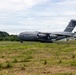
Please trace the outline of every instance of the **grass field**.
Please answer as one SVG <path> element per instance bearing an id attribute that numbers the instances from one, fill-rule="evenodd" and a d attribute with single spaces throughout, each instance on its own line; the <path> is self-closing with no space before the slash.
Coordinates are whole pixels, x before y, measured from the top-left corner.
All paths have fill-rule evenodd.
<path id="1" fill-rule="evenodd" d="M 12 42 L 8 41 L 10 42 L 3 41 L 5 42 L 0 42 L 0 75 L 76 75 L 76 41 L 60 42 L 51 43 L 47 43 L 31 42 L 26 42 L 22 43 L 18 42 Z"/>

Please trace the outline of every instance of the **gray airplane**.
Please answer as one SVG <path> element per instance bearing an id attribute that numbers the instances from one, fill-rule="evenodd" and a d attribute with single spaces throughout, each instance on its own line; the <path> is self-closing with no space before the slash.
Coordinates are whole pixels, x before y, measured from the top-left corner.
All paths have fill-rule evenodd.
<path id="1" fill-rule="evenodd" d="M 68 25 L 63 32 L 55 32 L 51 33 L 45 32 L 47 33 L 43 32 L 36 32 L 38 31 L 30 32 L 23 32 L 18 35 L 19 40 L 20 38 L 21 43 L 24 41 L 36 41 L 45 42 L 52 43 L 54 41 L 60 40 L 65 38 L 72 37 L 74 36 L 74 32 L 73 34 L 72 32 L 76 25 L 76 20 L 74 20 L 72 19 L 69 23 Z"/>

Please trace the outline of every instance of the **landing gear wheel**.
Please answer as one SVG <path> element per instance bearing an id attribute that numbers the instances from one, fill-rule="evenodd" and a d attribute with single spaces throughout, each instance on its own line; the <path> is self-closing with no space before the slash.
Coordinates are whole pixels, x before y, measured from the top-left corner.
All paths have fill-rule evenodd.
<path id="1" fill-rule="evenodd" d="M 23 41 L 20 42 L 23 43 Z"/>

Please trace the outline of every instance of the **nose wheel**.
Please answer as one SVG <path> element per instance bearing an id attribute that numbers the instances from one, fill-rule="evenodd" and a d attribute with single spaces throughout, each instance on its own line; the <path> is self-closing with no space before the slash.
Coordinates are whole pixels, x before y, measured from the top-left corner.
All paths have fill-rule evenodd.
<path id="1" fill-rule="evenodd" d="M 23 41 L 20 42 L 23 43 Z"/>

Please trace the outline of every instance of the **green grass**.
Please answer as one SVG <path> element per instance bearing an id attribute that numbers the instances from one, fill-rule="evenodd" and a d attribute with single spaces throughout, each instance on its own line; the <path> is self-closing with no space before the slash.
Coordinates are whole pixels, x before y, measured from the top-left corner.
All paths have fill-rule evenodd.
<path id="1" fill-rule="evenodd" d="M 74 75 L 71 73 L 66 72 L 68 73 L 62 73 L 52 74 L 55 75 Z"/>
<path id="2" fill-rule="evenodd" d="M 4 41 L 0 42 L 0 75 L 75 75 L 76 73 L 76 41 L 61 42 L 49 43 L 32 42 L 24 42 L 24 43 L 7 41 Z"/>

